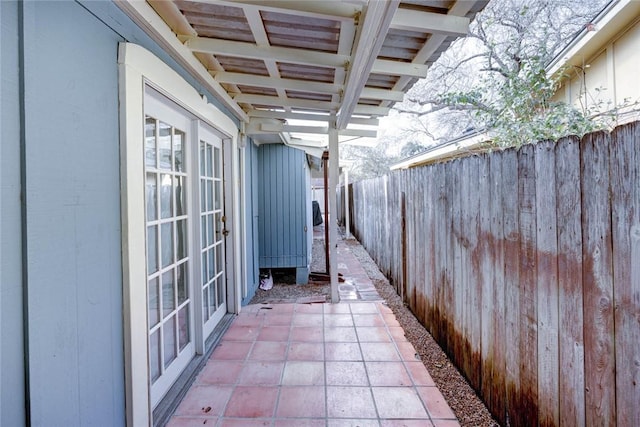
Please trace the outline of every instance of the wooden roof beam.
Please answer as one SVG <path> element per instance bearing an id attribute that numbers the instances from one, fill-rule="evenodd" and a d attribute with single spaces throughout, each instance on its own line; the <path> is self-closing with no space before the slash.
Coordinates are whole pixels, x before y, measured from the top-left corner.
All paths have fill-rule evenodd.
<path id="1" fill-rule="evenodd" d="M 379 59 L 374 62 L 371 72 L 377 74 L 406 76 L 409 77 L 425 78 L 429 67 L 423 63 L 411 63 L 389 60 L 381 60 Z"/>
<path id="2" fill-rule="evenodd" d="M 249 118 L 268 118 L 286 120 L 301 120 L 308 121 L 329 122 L 334 119 L 331 115 L 327 114 L 302 113 L 298 112 L 291 112 L 272 110 L 253 109 L 248 111 Z M 361 125 L 378 126 L 379 124 L 379 120 L 374 118 L 358 117 L 352 117 L 349 124 Z"/>
<path id="3" fill-rule="evenodd" d="M 238 103 L 251 104 L 266 105 L 280 107 L 303 108 L 315 110 L 322 110 L 329 111 L 339 109 L 339 103 L 304 99 L 288 98 L 284 100 L 278 97 L 263 95 L 237 94 L 232 98 Z"/>
<path id="4" fill-rule="evenodd" d="M 275 0 L 200 0 L 198 1 L 206 3 L 223 4 L 236 7 L 243 7 L 243 5 L 250 5 L 258 7 L 261 10 L 280 13 L 293 13 L 297 15 L 318 18 L 339 20 L 342 21 L 352 21 L 361 11 L 361 7 L 354 4 L 349 4 L 339 0 L 307 1 Z"/>
<path id="5" fill-rule="evenodd" d="M 297 126 L 280 124 L 262 123 L 259 130 L 266 132 L 280 133 L 282 132 L 295 133 L 318 134 L 326 135 L 329 131 L 329 127 L 311 126 Z M 339 131 L 339 135 L 346 136 L 352 136 L 373 138 L 377 137 L 377 130 L 361 129 L 344 129 Z"/>
<path id="6" fill-rule="evenodd" d="M 340 92 L 342 88 L 340 85 L 334 84 L 294 79 L 288 79 L 277 77 L 272 77 L 230 72 L 213 72 L 215 80 L 221 83 L 255 86 L 268 88 L 301 91 L 305 91 L 317 93 L 336 94 Z"/>
<path id="7" fill-rule="evenodd" d="M 460 16 L 404 9 L 398 9 L 394 16 L 390 28 L 402 30 L 438 34 L 442 34 L 450 36 L 466 36 L 468 32 L 470 20 L 466 17 Z"/>
<path id="8" fill-rule="evenodd" d="M 348 56 L 310 50 L 270 46 L 258 46 L 252 43 L 216 39 L 200 37 L 188 37 L 184 43 L 186 47 L 195 52 L 214 54 L 219 54 L 232 57 L 265 60 L 272 60 L 289 63 L 334 68 L 341 67 L 345 67 L 349 60 Z"/>

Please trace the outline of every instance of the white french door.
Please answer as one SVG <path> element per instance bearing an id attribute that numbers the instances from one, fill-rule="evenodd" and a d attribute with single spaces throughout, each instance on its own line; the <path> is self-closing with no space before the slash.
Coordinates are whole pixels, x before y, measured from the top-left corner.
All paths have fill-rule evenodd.
<path id="1" fill-rule="evenodd" d="M 145 196 L 147 283 L 148 358 L 150 397 L 152 408 L 157 405 L 196 354 L 204 349 L 204 341 L 227 311 L 225 262 L 224 197 L 222 139 L 210 128 L 183 109 L 152 89 L 147 88 L 145 95 Z"/>

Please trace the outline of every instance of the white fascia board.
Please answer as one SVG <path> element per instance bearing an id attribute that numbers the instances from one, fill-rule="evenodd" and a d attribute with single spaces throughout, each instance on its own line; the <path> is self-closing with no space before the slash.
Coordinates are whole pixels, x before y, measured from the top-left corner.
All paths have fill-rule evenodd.
<path id="1" fill-rule="evenodd" d="M 343 101 L 337 116 L 336 129 L 345 129 L 350 118 L 357 106 L 360 95 L 367 81 L 388 32 L 392 20 L 401 0 L 389 0 L 387 1 L 370 1 L 364 11 L 362 19 L 357 32 L 354 44 L 353 59 L 348 71 L 343 97 Z"/>
<path id="2" fill-rule="evenodd" d="M 277 77 L 261 76 L 257 75 L 232 72 L 221 72 L 213 72 L 215 80 L 220 83 L 246 85 L 278 89 L 302 91 L 317 93 L 338 94 L 342 88 L 340 85 L 334 84 L 292 79 L 288 79 Z"/>
<path id="3" fill-rule="evenodd" d="M 398 9 L 394 16 L 391 24 L 391 28 L 395 29 L 436 34 L 442 34 L 450 36 L 466 36 L 468 32 L 470 20 L 466 17 L 405 9 Z"/>
<path id="4" fill-rule="evenodd" d="M 323 52 L 292 48 L 269 46 L 259 46 L 252 43 L 206 38 L 204 37 L 189 37 L 185 39 L 184 45 L 189 49 L 195 52 L 214 54 L 219 54 L 233 57 L 274 61 L 295 64 L 335 68 L 345 67 L 349 59 L 347 56 Z"/>
<path id="5" fill-rule="evenodd" d="M 291 112 L 271 110 L 252 109 L 248 111 L 249 118 L 268 118 L 288 120 L 301 120 L 310 121 L 329 122 L 334 119 L 331 115 L 327 114 L 300 113 L 296 112 Z M 352 117 L 349 123 L 352 124 L 374 126 L 379 126 L 379 119 L 362 117 Z"/>
<path id="6" fill-rule="evenodd" d="M 390 170 L 405 169 L 412 167 L 418 166 L 425 163 L 434 161 L 451 155 L 456 152 L 472 149 L 485 142 L 489 139 L 486 133 L 481 133 L 473 136 L 454 140 L 441 145 L 433 147 L 425 152 L 400 162 L 394 164 L 390 166 Z"/>
<path id="7" fill-rule="evenodd" d="M 234 96 L 234 100 L 239 103 L 254 104 L 260 104 L 265 105 L 298 108 L 305 108 L 319 110 L 334 110 L 338 108 L 340 104 L 331 102 L 302 99 L 289 98 L 283 99 L 278 97 L 263 95 L 239 94 Z"/>
<path id="8" fill-rule="evenodd" d="M 285 13 L 289 12 L 299 16 L 303 16 L 344 21 L 352 21 L 361 11 L 361 6 L 351 4 L 338 0 L 308 1 L 274 0 L 198 0 L 203 3 L 222 4 L 234 7 L 241 7 L 248 5 L 257 7 L 261 10 L 280 13 Z"/>
<path id="9" fill-rule="evenodd" d="M 618 0 L 610 3 L 592 22 L 595 26 L 595 30 L 583 29 L 569 45 L 557 55 L 547 67 L 547 76 L 554 76 L 563 68 L 568 65 L 583 65 L 583 60 L 589 60 L 585 56 L 584 52 L 592 45 L 604 44 L 617 33 L 630 21 L 637 17 L 640 12 L 640 1 L 634 0 Z"/>
<path id="10" fill-rule="evenodd" d="M 115 0 L 115 4 L 119 7 L 156 42 L 162 47 L 188 71 L 193 75 L 227 108 L 240 120 L 247 121 L 248 117 L 242 108 L 231 98 L 227 92 L 210 74 L 204 65 L 195 57 L 191 51 L 180 42 L 171 29 L 147 2 L 131 0 Z"/>
<path id="11" fill-rule="evenodd" d="M 388 89 L 370 88 L 366 87 L 362 90 L 360 98 L 368 99 L 385 100 L 393 101 L 402 102 L 404 98 L 404 92 L 400 91 L 386 90 Z"/>
<path id="12" fill-rule="evenodd" d="M 405 63 L 397 61 L 376 59 L 370 72 L 377 74 L 406 76 L 410 77 L 425 78 L 429 67 L 427 65 L 419 63 Z"/>

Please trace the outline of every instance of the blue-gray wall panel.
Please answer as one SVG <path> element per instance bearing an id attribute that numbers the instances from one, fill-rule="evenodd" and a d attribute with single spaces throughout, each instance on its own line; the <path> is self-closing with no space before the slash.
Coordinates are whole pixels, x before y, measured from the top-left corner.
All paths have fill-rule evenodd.
<path id="1" fill-rule="evenodd" d="M 259 264 L 260 268 L 283 268 L 308 267 L 307 249 L 306 214 L 307 210 L 306 201 L 306 157 L 303 151 L 279 144 L 267 144 L 259 147 L 258 154 L 258 204 Z"/>
<path id="2" fill-rule="evenodd" d="M 23 339 L 22 268 L 21 249 L 20 154 L 19 49 L 18 2 L 0 1 L 0 8 L 0 163 L 0 365 L 0 426 L 20 426 L 25 424 L 25 397 Z"/>
<path id="3" fill-rule="evenodd" d="M 122 273 L 121 260 L 117 44 L 123 39 L 75 2 L 26 2 L 24 7 L 25 79 L 25 129 L 27 212 L 27 250 L 31 421 L 34 426 L 51 426 L 124 425 L 124 382 L 122 318 Z"/>

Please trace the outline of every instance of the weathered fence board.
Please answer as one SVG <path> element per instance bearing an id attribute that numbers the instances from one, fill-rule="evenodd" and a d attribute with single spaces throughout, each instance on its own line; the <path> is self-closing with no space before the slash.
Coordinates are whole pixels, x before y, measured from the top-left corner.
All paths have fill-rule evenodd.
<path id="1" fill-rule="evenodd" d="M 537 255 L 536 269 L 537 279 L 537 307 L 538 311 L 537 324 L 538 341 L 537 346 L 538 370 L 538 396 L 539 418 L 540 426 L 554 426 L 559 424 L 559 350 L 558 334 L 559 330 L 558 315 L 558 281 L 557 220 L 556 179 L 554 143 L 546 142 L 537 145 L 535 154 L 536 214 L 537 233 L 536 237 Z"/>
<path id="2" fill-rule="evenodd" d="M 614 298 L 615 310 L 616 403 L 618 425 L 638 425 L 640 421 L 640 236 L 640 173 L 638 166 L 640 159 L 640 126 L 636 123 L 619 128 L 612 134 L 610 163 L 611 169 L 611 187 L 617 189 L 612 194 L 613 269 L 615 288 Z M 627 149 L 630 144 L 633 149 Z"/>
<path id="3" fill-rule="evenodd" d="M 584 360 L 583 315 L 582 256 L 580 162 L 579 140 L 575 137 L 560 140 L 556 147 L 555 165 L 556 170 L 557 230 L 558 262 L 559 315 L 559 396 L 559 426 L 585 426 L 584 385 Z"/>
<path id="4" fill-rule="evenodd" d="M 584 328 L 585 352 L 586 426 L 602 426 L 615 425 L 615 373 L 613 299 L 612 266 L 611 213 L 609 201 L 609 184 L 608 151 L 609 135 L 603 132 L 584 136 L 581 145 L 581 163 L 582 209 L 584 309 L 585 317 Z"/>

